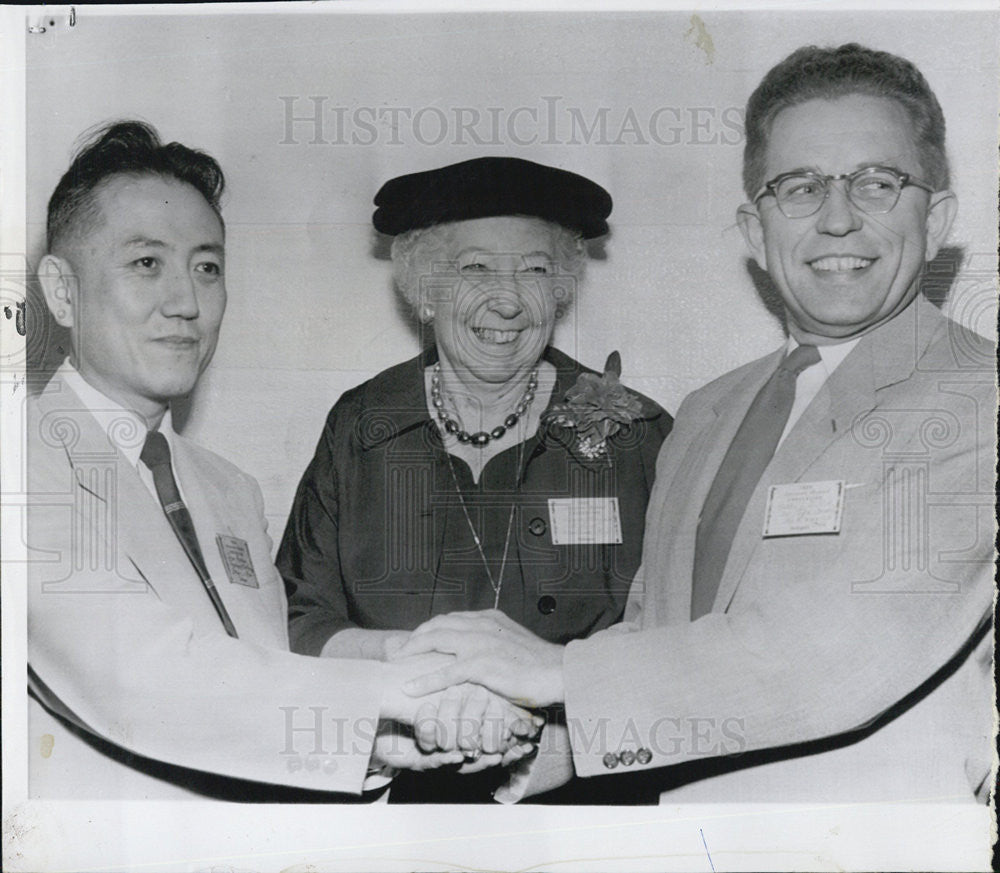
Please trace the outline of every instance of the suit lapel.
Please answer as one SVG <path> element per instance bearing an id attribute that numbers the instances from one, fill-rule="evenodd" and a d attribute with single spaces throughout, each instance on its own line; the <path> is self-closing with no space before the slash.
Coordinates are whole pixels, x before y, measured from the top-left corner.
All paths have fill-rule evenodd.
<path id="1" fill-rule="evenodd" d="M 174 467 L 195 526 L 206 567 L 240 638 L 276 649 L 287 649 L 287 614 L 283 590 L 274 571 L 271 544 L 263 529 L 249 488 L 245 487 L 231 468 L 209 452 L 182 437 L 174 440 Z M 240 541 L 253 568 L 254 588 L 247 577 L 235 582 L 226 568 L 217 538 L 220 534 L 233 537 Z M 207 628 L 222 633 L 223 627 L 198 579 L 196 592 L 206 613 Z"/>
<path id="2" fill-rule="evenodd" d="M 132 579 L 138 573 L 159 599 L 181 609 L 201 626 L 218 627 L 219 620 L 197 576 L 156 499 L 140 478 L 137 471 L 110 439 L 102 426 L 73 391 L 54 378 L 39 398 L 40 425 L 48 442 L 60 441 L 73 475 L 77 506 L 84 507 L 80 559 L 104 562 L 106 558 L 96 555 L 87 558 L 90 549 L 103 547 L 89 541 L 95 536 L 102 538 L 109 559 L 113 555 L 119 579 Z M 129 439 L 132 433 L 123 427 L 116 437 Z M 196 475 L 184 477 L 193 482 L 199 482 Z M 104 520 L 94 517 L 99 512 Z"/>
<path id="3" fill-rule="evenodd" d="M 869 411 L 876 406 L 876 391 L 873 379 L 872 345 L 860 343 L 827 380 L 779 448 L 761 480 L 765 483 L 795 482 L 828 448 L 833 442 L 849 431 L 856 417 Z"/>
<path id="4" fill-rule="evenodd" d="M 144 544 L 161 539 L 156 534 L 161 525 L 174 536 L 156 501 L 142 483 L 135 469 L 107 435 L 101 425 L 77 396 L 58 379 L 54 377 L 39 400 L 43 441 L 60 443 L 72 472 L 75 487 L 88 497 L 78 497 L 79 502 L 94 498 L 103 504 L 114 526 L 108 534 L 135 564 L 141 565 L 150 553 Z M 149 531 L 149 536 L 135 537 L 134 531 Z"/>
<path id="5" fill-rule="evenodd" d="M 199 579 L 158 502 L 129 463 L 119 459 L 119 527 L 124 548 L 128 557 L 154 590 L 159 599 L 175 606 L 182 602 L 186 611 L 200 620 L 218 620 L 203 590 Z"/>
<path id="6" fill-rule="evenodd" d="M 644 623 L 649 626 L 689 621 L 691 608 L 696 536 L 700 514 L 713 479 L 725 453 L 728 441 L 714 441 L 719 429 L 728 430 L 729 416 L 721 414 L 717 408 L 710 408 L 675 468 L 671 481 L 678 481 L 682 487 L 665 490 L 665 499 L 658 504 L 659 517 L 654 527 L 647 522 L 643 573 L 651 582 L 646 589 L 655 595 L 662 591 L 663 600 L 644 610 Z M 658 561 L 665 555 L 667 561 L 661 566 L 648 562 L 653 555 Z M 692 471 L 692 478 L 685 482 L 685 471 Z M 661 578 L 669 583 L 662 586 L 655 582 Z"/>
<path id="7" fill-rule="evenodd" d="M 735 537 L 714 604 L 713 610 L 727 610 L 761 541 L 767 494 L 772 485 L 808 480 L 808 471 L 838 440 L 847 437 L 859 418 L 877 407 L 879 390 L 909 377 L 942 317 L 933 305 L 921 299 L 887 324 L 865 336 L 829 378 L 782 443 L 754 491 Z"/>
<path id="8" fill-rule="evenodd" d="M 216 538 L 220 534 L 232 536 L 236 535 L 228 522 L 219 512 L 219 496 L 225 498 L 227 483 L 216 481 L 214 471 L 199 463 L 184 439 L 176 439 L 174 444 L 173 466 L 178 480 L 182 485 L 184 499 L 193 521 L 207 570 L 232 618 L 237 621 L 232 611 L 233 595 L 227 574 L 221 558 Z M 237 507 L 227 507 L 230 518 Z"/>
<path id="9" fill-rule="evenodd" d="M 657 507 L 658 516 L 647 520 L 643 574 L 651 582 L 648 588 L 658 602 L 644 609 L 644 622 L 684 623 L 690 620 L 696 536 L 699 518 L 708 493 L 729 446 L 753 399 L 779 363 L 782 349 L 748 367 L 746 373 L 713 404 L 707 407 L 687 438 L 687 445 L 670 470 L 657 471 L 656 488 L 661 491 L 661 499 L 650 504 Z M 686 427 L 682 418 L 669 439 L 674 440 L 679 435 L 677 429 Z M 656 585 L 656 579 L 670 580 L 668 585 Z"/>

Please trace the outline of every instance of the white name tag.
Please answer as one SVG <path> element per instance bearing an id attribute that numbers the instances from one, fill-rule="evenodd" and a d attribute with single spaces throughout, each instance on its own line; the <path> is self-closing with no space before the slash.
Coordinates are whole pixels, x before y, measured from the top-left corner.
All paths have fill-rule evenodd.
<path id="1" fill-rule="evenodd" d="M 607 543 L 616 544 L 622 542 L 618 497 L 608 498 L 553 498 L 548 500 L 551 533 L 553 544 L 560 545 L 597 544 Z"/>
<path id="2" fill-rule="evenodd" d="M 763 532 L 764 537 L 790 536 L 840 532 L 846 483 L 842 480 L 834 480 L 776 485 L 769 489 Z"/>
<path id="3" fill-rule="evenodd" d="M 230 582 L 253 588 L 260 588 L 254 570 L 248 545 L 246 541 L 233 536 L 218 534 L 216 538 L 220 553 Z"/>

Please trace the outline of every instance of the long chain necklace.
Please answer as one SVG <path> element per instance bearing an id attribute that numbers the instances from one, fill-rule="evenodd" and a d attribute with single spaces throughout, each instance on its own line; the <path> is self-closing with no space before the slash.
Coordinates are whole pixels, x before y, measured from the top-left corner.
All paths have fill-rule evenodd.
<path id="1" fill-rule="evenodd" d="M 491 440 L 500 439 L 508 429 L 513 428 L 533 401 L 537 387 L 538 368 L 532 371 L 524 394 L 512 413 L 505 419 L 503 424 L 488 433 L 483 431 L 470 435 L 446 414 L 440 388 L 440 363 L 436 363 L 432 374 L 431 387 L 432 403 L 445 431 L 456 436 L 460 443 L 468 443 L 481 448 L 488 444 Z M 516 499 L 511 502 L 498 578 L 493 577 L 481 540 L 469 513 L 450 453 L 445 448 L 445 455 L 462 511 L 482 562 L 495 597 L 494 608 L 498 608 L 508 554 L 516 503 Z M 515 469 L 516 483 L 519 482 L 523 446 L 519 443 L 517 464 Z"/>
<path id="2" fill-rule="evenodd" d="M 485 569 L 490 585 L 495 594 L 494 609 L 498 608 L 508 554 L 511 533 L 516 504 L 516 499 L 512 500 L 508 519 L 503 552 L 498 576 L 495 581 L 483 548 L 481 540 L 473 523 L 466 504 L 450 454 L 445 450 L 447 462 L 463 513 Z M 517 464 L 515 470 L 516 482 L 519 484 L 522 459 L 522 446 L 519 444 Z"/>
<path id="3" fill-rule="evenodd" d="M 462 428 L 458 422 L 451 418 L 445 410 L 445 404 L 441 394 L 441 367 L 439 361 L 434 366 L 431 379 L 431 400 L 438 418 L 446 432 L 455 436 L 460 443 L 473 445 L 479 448 L 485 447 L 490 441 L 501 439 L 509 429 L 514 427 L 533 401 L 538 382 L 538 367 L 530 373 L 525 392 L 512 413 L 505 418 L 502 424 L 488 432 L 482 431 L 471 434 Z"/>

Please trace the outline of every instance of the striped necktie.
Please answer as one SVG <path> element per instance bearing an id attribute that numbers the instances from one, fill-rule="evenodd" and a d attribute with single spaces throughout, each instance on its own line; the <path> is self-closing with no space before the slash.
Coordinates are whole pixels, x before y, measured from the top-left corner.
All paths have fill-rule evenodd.
<path id="1" fill-rule="evenodd" d="M 171 469 L 171 458 L 169 445 L 163 434 L 157 431 L 149 431 L 139 459 L 151 470 L 156 492 L 167 519 L 207 592 L 228 634 L 232 637 L 237 637 L 236 630 L 206 567 L 190 513 L 182 499 Z"/>

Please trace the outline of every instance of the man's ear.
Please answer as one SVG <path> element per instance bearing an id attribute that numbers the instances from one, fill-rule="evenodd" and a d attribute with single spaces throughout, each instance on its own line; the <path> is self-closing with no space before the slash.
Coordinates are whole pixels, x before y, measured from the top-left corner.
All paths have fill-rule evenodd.
<path id="1" fill-rule="evenodd" d="M 73 270 L 67 259 L 47 253 L 41 259 L 38 266 L 37 275 L 47 306 L 56 322 L 64 328 L 73 328 L 75 321 L 75 311 L 78 305 L 78 283 Z"/>
<path id="2" fill-rule="evenodd" d="M 756 207 L 750 203 L 745 203 L 737 209 L 737 221 L 750 254 L 762 270 L 767 271 L 766 254 L 764 242 L 764 233 L 762 223 Z"/>
<path id="3" fill-rule="evenodd" d="M 956 195 L 948 189 L 931 194 L 925 223 L 926 235 L 926 245 L 925 258 L 928 262 L 935 257 L 946 239 L 957 212 L 958 204 Z"/>

